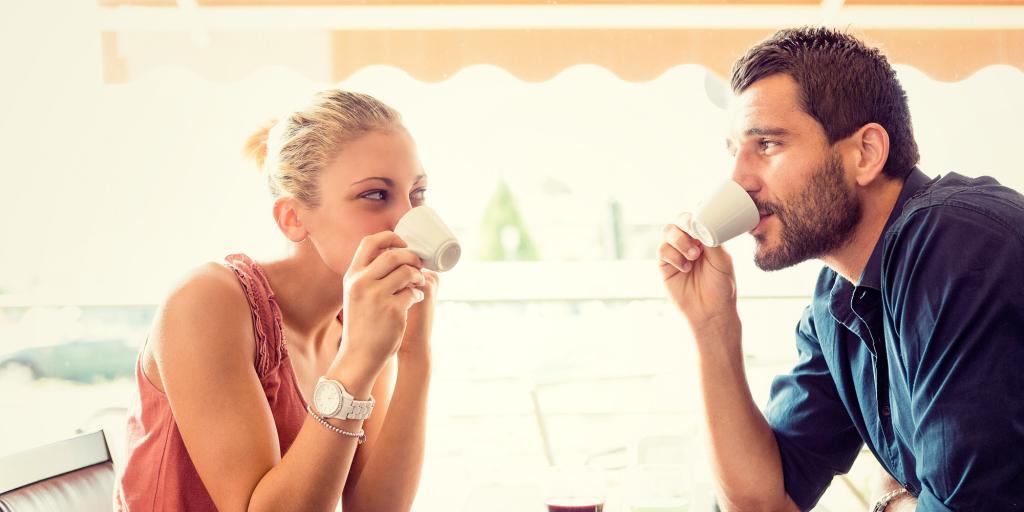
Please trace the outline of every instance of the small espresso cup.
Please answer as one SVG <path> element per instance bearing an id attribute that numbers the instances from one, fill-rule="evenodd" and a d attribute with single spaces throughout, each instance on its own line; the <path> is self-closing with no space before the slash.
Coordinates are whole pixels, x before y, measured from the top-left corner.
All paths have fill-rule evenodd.
<path id="1" fill-rule="evenodd" d="M 409 249 L 416 253 L 421 259 L 425 268 L 440 272 L 448 271 L 454 267 L 461 257 L 461 246 L 453 233 L 445 224 L 434 210 L 426 206 L 418 206 L 410 210 L 399 220 L 394 231 L 407 243 Z"/>
<path id="2" fill-rule="evenodd" d="M 756 205 L 743 187 L 731 180 L 727 180 L 720 185 L 702 202 L 698 206 L 692 218 L 693 235 L 707 247 L 716 247 L 728 240 L 753 229 L 758 225 L 760 218 Z"/>

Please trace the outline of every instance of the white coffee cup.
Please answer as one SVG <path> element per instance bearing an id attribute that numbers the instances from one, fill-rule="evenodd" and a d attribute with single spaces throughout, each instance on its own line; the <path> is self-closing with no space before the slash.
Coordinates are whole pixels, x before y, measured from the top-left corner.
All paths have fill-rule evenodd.
<path id="1" fill-rule="evenodd" d="M 453 233 L 445 224 L 434 210 L 426 206 L 418 206 L 408 211 L 399 221 L 396 226 L 395 231 L 407 244 L 409 249 L 415 253 L 422 259 L 424 267 L 435 271 L 444 272 L 454 267 L 461 257 L 461 246 Z"/>
<path id="2" fill-rule="evenodd" d="M 755 228 L 760 220 L 760 215 L 754 202 L 746 190 L 737 183 L 731 180 L 727 180 L 720 185 L 702 202 L 698 206 L 692 218 L 693 235 L 707 247 L 717 247 L 726 241 Z"/>

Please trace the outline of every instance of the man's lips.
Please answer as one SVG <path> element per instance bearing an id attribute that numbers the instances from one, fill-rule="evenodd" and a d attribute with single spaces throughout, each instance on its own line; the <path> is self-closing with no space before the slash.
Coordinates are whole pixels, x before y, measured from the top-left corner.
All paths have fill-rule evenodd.
<path id="1" fill-rule="evenodd" d="M 761 230 L 765 223 L 767 219 L 773 215 L 773 214 L 759 209 L 759 221 L 757 225 L 750 231 L 751 234 L 755 234 Z"/>

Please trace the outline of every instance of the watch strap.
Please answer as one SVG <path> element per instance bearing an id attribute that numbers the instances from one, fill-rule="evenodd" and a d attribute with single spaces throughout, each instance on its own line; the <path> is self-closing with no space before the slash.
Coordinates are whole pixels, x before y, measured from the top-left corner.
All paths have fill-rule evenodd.
<path id="1" fill-rule="evenodd" d="M 902 488 L 890 492 L 882 496 L 875 504 L 872 510 L 874 512 L 883 512 L 888 508 L 889 503 L 902 496 L 910 494 L 908 490 L 904 488 Z"/>
<path id="2" fill-rule="evenodd" d="M 338 412 L 334 414 L 324 414 L 324 418 L 329 418 L 345 420 L 366 420 L 370 415 L 375 405 L 375 399 L 371 396 L 366 400 L 356 400 L 345 388 L 340 381 L 321 377 L 318 381 L 318 386 L 322 383 L 329 383 L 337 387 L 340 393 L 342 403 Z"/>

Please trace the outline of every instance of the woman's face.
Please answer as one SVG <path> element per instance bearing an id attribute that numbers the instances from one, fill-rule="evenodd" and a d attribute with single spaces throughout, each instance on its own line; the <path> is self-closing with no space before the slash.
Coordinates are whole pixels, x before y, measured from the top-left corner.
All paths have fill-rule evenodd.
<path id="1" fill-rule="evenodd" d="M 320 203 L 317 207 L 300 209 L 299 216 L 320 256 L 326 265 L 339 274 L 345 273 L 360 242 L 366 236 L 386 230 L 394 230 L 399 219 L 411 208 L 424 204 L 427 178 L 419 161 L 414 142 L 406 130 L 401 127 L 392 130 L 371 132 L 348 144 L 322 172 L 320 178 Z"/>

